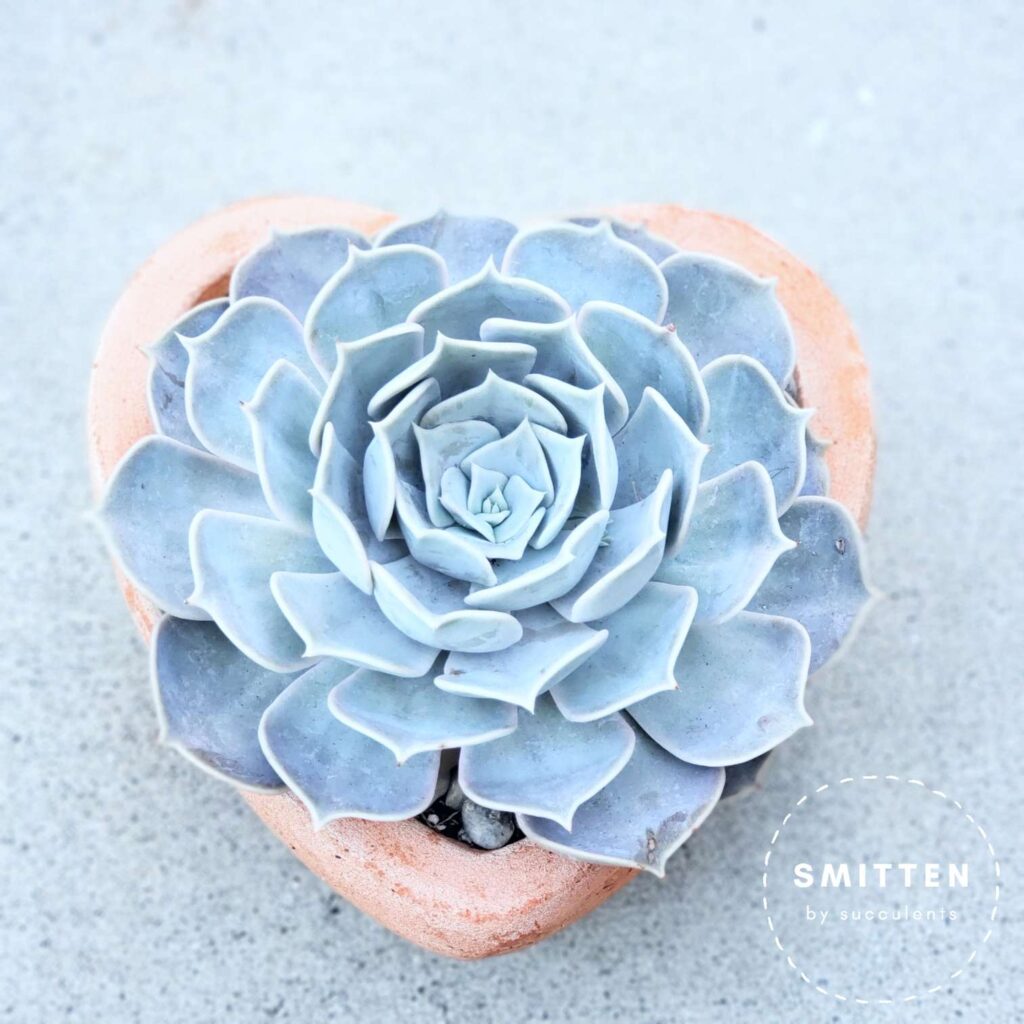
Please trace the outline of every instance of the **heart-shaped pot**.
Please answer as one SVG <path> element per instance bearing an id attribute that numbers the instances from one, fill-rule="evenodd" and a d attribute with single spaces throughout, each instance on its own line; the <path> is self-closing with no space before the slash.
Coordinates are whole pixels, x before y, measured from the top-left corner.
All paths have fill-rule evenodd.
<path id="1" fill-rule="evenodd" d="M 523 840 L 493 852 L 478 851 L 441 836 L 414 820 L 395 823 L 344 820 L 314 832 L 306 809 L 291 795 L 246 794 L 241 794 L 263 821 L 306 865 L 345 898 L 400 935 L 434 952 L 465 958 L 486 957 L 530 945 L 586 914 L 632 878 L 636 871 L 575 861 Z M 142 349 L 194 304 L 226 294 L 231 267 L 273 229 L 294 230 L 319 225 L 345 225 L 371 236 L 395 218 L 392 214 L 351 203 L 321 198 L 283 197 L 252 200 L 230 206 L 189 227 L 159 249 L 131 280 L 109 317 L 93 369 L 89 413 L 90 455 L 94 484 L 99 489 L 130 445 L 153 430 L 147 407 L 147 359 Z M 815 434 L 833 443 L 825 455 L 831 475 L 831 496 L 846 505 L 863 526 L 870 502 L 875 450 L 866 366 L 847 316 L 820 279 L 780 246 L 740 221 L 670 205 L 634 204 L 601 213 L 641 224 L 682 248 L 710 253 L 736 262 L 756 274 L 778 279 L 777 293 L 792 322 L 798 350 L 797 376 L 802 403 L 816 409 Z M 122 589 L 136 622 L 148 639 L 158 612 L 122 578 Z"/>

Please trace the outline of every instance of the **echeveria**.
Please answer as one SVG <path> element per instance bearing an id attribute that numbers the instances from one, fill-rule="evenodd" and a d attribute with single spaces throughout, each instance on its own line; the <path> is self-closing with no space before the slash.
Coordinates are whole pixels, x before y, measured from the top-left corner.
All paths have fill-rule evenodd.
<path id="1" fill-rule="evenodd" d="M 741 782 L 753 762 L 809 721 L 802 702 L 807 677 L 834 656 L 868 600 L 860 535 L 846 510 L 828 498 L 821 449 L 793 395 L 794 341 L 772 285 L 730 264 L 616 223 L 581 221 L 518 230 L 504 220 L 440 215 L 365 239 L 343 228 L 277 234 L 236 266 L 228 297 L 191 310 L 152 347 L 151 408 L 158 432 L 129 450 L 110 482 L 100 513 L 111 546 L 130 580 L 166 613 L 152 641 L 154 684 L 166 738 L 194 761 L 243 787 L 292 789 L 320 825 L 345 816 L 390 820 L 420 815 L 443 789 L 438 776 L 458 749 L 457 783 L 473 807 L 513 813 L 527 837 L 576 857 L 662 872 L 666 860 L 719 800 L 730 765 Z"/>

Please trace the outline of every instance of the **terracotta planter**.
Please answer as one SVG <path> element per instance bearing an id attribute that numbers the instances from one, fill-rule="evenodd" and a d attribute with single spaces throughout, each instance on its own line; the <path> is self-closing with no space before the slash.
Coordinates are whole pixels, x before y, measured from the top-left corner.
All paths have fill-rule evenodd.
<path id="1" fill-rule="evenodd" d="M 342 896 L 403 937 L 439 954 L 476 959 L 528 946 L 581 917 L 630 880 L 635 871 L 570 860 L 524 841 L 494 852 L 477 851 L 442 837 L 415 821 L 387 823 L 347 820 L 314 832 L 305 808 L 291 795 L 242 795 L 266 825 L 310 868 Z M 147 360 L 141 349 L 192 305 L 226 293 L 229 273 L 240 257 L 264 239 L 270 227 L 289 229 L 341 223 L 371 235 L 395 218 L 393 214 L 338 200 L 297 197 L 254 199 L 231 206 L 196 223 L 162 246 L 131 280 L 111 314 L 93 368 L 89 413 L 90 456 L 94 484 L 99 489 L 125 451 L 140 437 L 152 432 L 146 397 Z M 636 204 L 605 211 L 624 220 L 640 222 L 680 246 L 729 258 L 758 274 L 778 278 L 778 294 L 792 321 L 798 348 L 798 380 L 803 404 L 817 409 L 814 430 L 833 443 L 826 456 L 832 479 L 831 495 L 846 505 L 864 526 L 870 502 L 875 450 L 866 366 L 847 316 L 818 276 L 778 245 L 741 221 L 670 205 Z M 141 631 L 148 638 L 158 612 L 122 579 L 124 596 Z"/>

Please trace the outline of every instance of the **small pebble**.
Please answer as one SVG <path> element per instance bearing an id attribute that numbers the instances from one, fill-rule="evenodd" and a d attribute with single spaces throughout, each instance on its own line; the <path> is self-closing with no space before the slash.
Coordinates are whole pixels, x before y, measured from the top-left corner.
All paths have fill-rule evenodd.
<path id="1" fill-rule="evenodd" d="M 515 827 L 514 816 L 505 812 L 483 807 L 464 797 L 461 808 L 463 828 L 470 841 L 477 846 L 484 849 L 497 849 L 506 845 L 512 837 Z"/>

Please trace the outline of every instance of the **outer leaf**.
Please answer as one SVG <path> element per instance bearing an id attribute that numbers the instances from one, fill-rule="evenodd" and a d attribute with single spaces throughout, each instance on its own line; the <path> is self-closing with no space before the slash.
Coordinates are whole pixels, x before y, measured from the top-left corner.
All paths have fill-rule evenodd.
<path id="1" fill-rule="evenodd" d="M 875 595 L 867 578 L 866 553 L 857 527 L 845 508 L 831 499 L 806 497 L 797 499 L 779 522 L 783 532 L 796 542 L 795 547 L 780 558 L 748 605 L 749 610 L 785 616 L 797 620 L 809 633 L 812 646 L 810 671 L 815 672 L 839 654 L 863 619 Z"/>
<path id="2" fill-rule="evenodd" d="M 744 762 L 778 745 L 800 728 L 812 723 L 802 704 L 810 656 L 810 641 L 805 629 L 792 619 L 742 612 L 722 624 L 691 627 L 675 670 L 680 687 L 670 692 L 657 694 L 629 707 L 630 714 L 652 739 L 678 758 L 694 764 L 722 766 Z"/>
<path id="3" fill-rule="evenodd" d="M 268 669 L 283 672 L 307 667 L 310 663 L 303 653 L 303 644 L 279 609 L 270 588 L 271 576 L 282 568 L 302 572 L 323 571 L 332 567 L 313 540 L 277 522 L 234 513 L 205 510 L 196 516 L 189 531 L 189 547 L 196 587 L 189 603 L 208 612 L 224 633 L 243 653 Z"/>
<path id="4" fill-rule="evenodd" d="M 436 752 L 418 754 L 399 766 L 391 750 L 335 719 L 327 708 L 328 693 L 354 670 L 343 662 L 324 660 L 296 679 L 266 711 L 260 724 L 260 740 L 267 758 L 291 790 L 297 794 L 310 811 L 317 830 L 336 818 L 354 817 L 373 820 L 404 820 L 425 810 L 434 800 L 441 756 Z"/>
<path id="5" fill-rule="evenodd" d="M 211 622 L 190 622 L 165 615 L 153 633 L 150 658 L 152 683 L 161 725 L 161 739 L 210 773 L 246 788 L 272 790 L 280 787 L 280 779 L 264 756 L 257 738 L 258 723 L 265 709 L 296 676 L 269 671 L 245 657 Z"/>
<path id="6" fill-rule="evenodd" d="M 808 425 L 806 434 L 807 468 L 804 481 L 799 496 L 827 496 L 830 486 L 830 474 L 824 455 L 832 443 L 817 438 Z"/>
<path id="7" fill-rule="evenodd" d="M 148 402 L 151 419 L 160 434 L 199 448 L 203 447 L 187 421 L 184 392 L 189 356 L 178 337 L 193 337 L 208 331 L 228 308 L 228 299 L 214 299 L 201 304 L 188 312 L 179 320 L 155 343 L 145 350 L 150 362 L 148 382 Z"/>
<path id="8" fill-rule="evenodd" d="M 516 232 L 516 226 L 499 218 L 452 215 L 442 210 L 428 218 L 414 222 L 399 223 L 385 229 L 376 239 L 376 245 L 415 244 L 435 250 L 444 260 L 448 270 L 449 280 L 453 285 L 479 272 L 490 261 L 500 263 L 509 242 Z"/>
<path id="9" fill-rule="evenodd" d="M 352 248 L 346 263 L 325 285 L 311 305 L 305 320 L 305 342 L 311 357 L 325 378 L 330 376 L 335 366 L 338 343 L 356 341 L 402 323 L 417 304 L 446 285 L 447 275 L 443 260 L 432 250 L 414 245 L 394 245 L 365 252 Z"/>
<path id="10" fill-rule="evenodd" d="M 189 526 L 198 512 L 206 508 L 270 516 L 257 476 L 183 443 L 159 436 L 149 436 L 140 440 L 126 453 L 110 479 L 96 517 L 106 541 L 128 579 L 156 605 L 180 618 L 208 619 L 206 612 L 186 602 L 194 587 L 188 542 Z"/>
<path id="11" fill-rule="evenodd" d="M 577 808 L 610 782 L 624 767 L 634 747 L 635 735 L 621 715 L 613 715 L 596 722 L 574 724 L 561 716 L 550 697 L 544 696 L 538 700 L 534 715 L 520 715 L 519 727 L 508 736 L 462 751 L 459 764 L 459 783 L 468 797 L 481 805 L 513 812 L 550 818 L 569 828 Z"/>
<path id="12" fill-rule="evenodd" d="M 528 838 L 556 852 L 598 863 L 641 868 L 663 878 L 667 860 L 706 818 L 720 797 L 726 773 L 720 768 L 697 767 L 675 759 L 643 735 L 637 733 L 634 753 L 622 772 L 576 811 L 571 832 L 546 818 L 520 814 L 518 823 Z"/>
<path id="13" fill-rule="evenodd" d="M 423 324 L 426 336 L 426 351 L 430 351 L 438 334 L 465 339 L 480 339 L 480 327 L 485 320 L 498 316 L 518 320 L 547 323 L 564 319 L 570 311 L 564 300 L 556 293 L 532 281 L 516 279 L 500 273 L 493 262 L 488 262 L 480 272 L 444 291 L 425 299 L 409 316 L 410 321 Z"/>
<path id="14" fill-rule="evenodd" d="M 735 354 L 748 356 L 763 364 L 776 381 L 784 385 L 791 377 L 795 363 L 795 344 L 786 314 L 775 295 L 773 282 L 757 278 L 735 264 L 701 253 L 683 252 L 663 262 L 661 270 L 668 284 L 669 298 L 664 322 L 672 324 L 701 367 L 720 357 Z"/>
<path id="15" fill-rule="evenodd" d="M 711 404 L 710 419 L 703 439 L 711 446 L 703 467 L 704 479 L 715 477 L 747 461 L 761 462 L 771 478 L 779 512 L 784 512 L 800 491 L 806 471 L 805 429 L 813 411 L 794 407 L 760 364 L 745 356 L 730 356 L 717 360 L 705 367 L 702 373 Z"/>
<path id="16" fill-rule="evenodd" d="M 746 606 L 779 557 L 794 545 L 782 532 L 777 519 L 771 481 L 760 463 L 748 462 L 700 485 L 689 530 L 681 548 L 675 556 L 664 560 L 655 575 L 657 580 L 694 587 L 699 595 L 697 618 L 700 622 L 719 621 L 729 617 Z"/>
<path id="17" fill-rule="evenodd" d="M 607 222 L 602 222 L 591 229 L 572 224 L 561 224 L 520 231 L 506 251 L 503 269 L 507 273 L 537 281 L 552 288 L 577 310 L 588 301 L 605 300 L 621 304 L 656 322 L 661 322 L 667 303 L 668 289 L 662 274 L 652 259 L 636 247 L 619 239 Z"/>
<path id="18" fill-rule="evenodd" d="M 679 250 L 674 244 L 661 237 L 651 233 L 642 224 L 632 224 L 611 218 L 608 222 L 616 236 L 639 249 L 659 264 Z M 584 216 L 568 218 L 570 222 L 585 227 L 595 227 L 601 223 L 602 218 Z"/>
<path id="19" fill-rule="evenodd" d="M 265 245 L 251 252 L 236 265 L 231 276 L 230 295 L 232 303 L 251 296 L 262 296 L 276 300 L 289 309 L 298 320 L 303 320 L 310 305 L 321 288 L 347 261 L 350 246 L 366 249 L 370 243 L 357 232 L 344 228 L 332 227 L 311 229 L 294 232 L 273 232 Z"/>
<path id="20" fill-rule="evenodd" d="M 302 371 L 312 383 L 319 379 L 304 351 L 301 325 L 285 307 L 269 299 L 248 298 L 230 306 L 209 331 L 196 337 L 179 339 L 190 354 L 185 387 L 185 401 L 189 423 L 196 436 L 209 451 L 250 470 L 255 470 L 256 464 L 250 427 L 242 410 L 242 403 L 251 400 L 266 373 L 278 360 L 285 359 Z"/>

